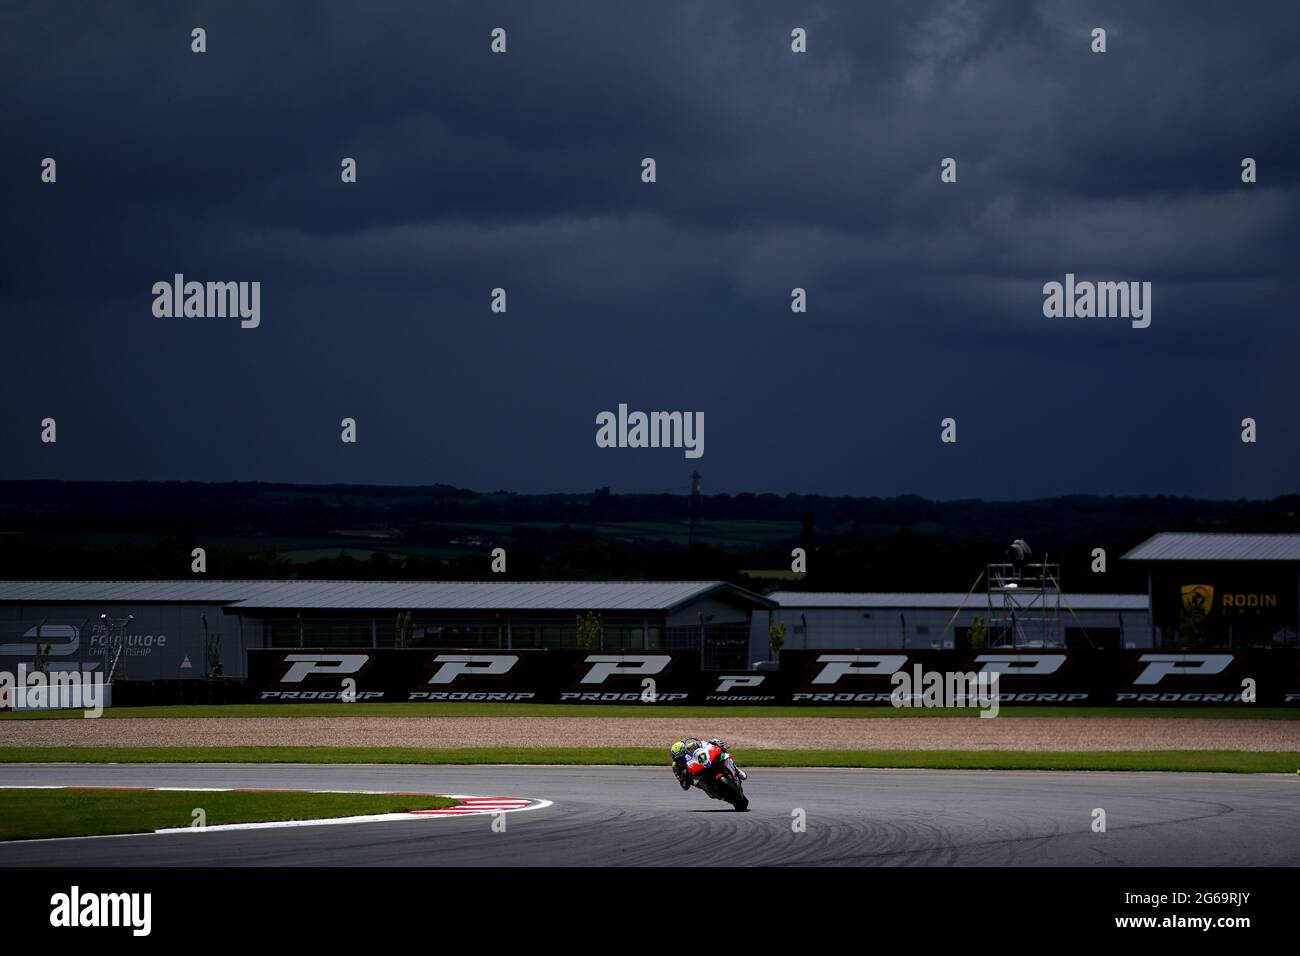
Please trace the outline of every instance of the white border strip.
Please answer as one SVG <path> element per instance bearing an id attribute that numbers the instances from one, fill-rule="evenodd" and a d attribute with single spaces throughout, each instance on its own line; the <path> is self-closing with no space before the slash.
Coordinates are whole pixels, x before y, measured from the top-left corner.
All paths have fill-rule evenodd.
<path id="1" fill-rule="evenodd" d="M 373 823 L 455 818 L 478 815 L 517 812 L 540 809 L 552 806 L 553 801 L 532 798 L 494 797 L 458 794 L 426 794 L 464 801 L 481 801 L 482 806 L 464 805 L 433 810 L 410 811 L 342 817 L 211 825 L 202 827 L 189 826 L 131 833 L 87 835 L 0 841 L 0 846 L 85 839 L 104 839 L 185 833 L 200 834 L 209 832 Z M 198 792 L 299 793 L 342 793 L 372 795 L 407 795 L 408 791 L 265 789 L 197 787 L 89 787 L 73 785 L 19 785 L 15 786 L 0 786 L 0 790 L 60 790 L 124 792 L 137 791 Z M 507 802 L 517 803 L 526 800 L 527 806 L 503 806 Z"/>
<path id="2" fill-rule="evenodd" d="M 191 827 L 160 829 L 152 831 L 156 834 L 185 833 L 203 833 L 220 831 L 266 829 L 276 828 L 409 821 L 416 819 L 445 819 L 476 815 L 517 812 L 544 808 L 553 805 L 550 800 L 535 800 L 526 806 L 498 809 L 468 809 L 447 813 L 405 812 L 322 819 L 289 821 L 275 821 L 207 826 L 202 828 Z"/>

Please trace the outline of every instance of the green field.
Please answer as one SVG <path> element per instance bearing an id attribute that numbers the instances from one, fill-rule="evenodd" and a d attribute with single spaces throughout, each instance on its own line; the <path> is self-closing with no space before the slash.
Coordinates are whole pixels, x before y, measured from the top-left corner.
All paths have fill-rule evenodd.
<path id="1" fill-rule="evenodd" d="M 259 793 L 192 791 L 12 789 L 0 788 L 0 840 L 7 840 L 149 832 L 159 829 L 192 826 L 195 809 L 202 808 L 208 825 L 329 818 L 448 807 L 457 802 L 445 797 L 395 794 L 302 793 Z"/>
<path id="2" fill-rule="evenodd" d="M 699 707 L 667 705 L 463 703 L 403 702 L 397 703 L 187 705 L 108 708 L 103 713 L 104 719 L 195 717 L 345 717 L 368 716 L 414 717 L 565 717 L 634 718 L 659 717 L 686 720 L 709 720 L 741 718 L 880 718 L 903 717 L 940 718 L 973 717 L 979 710 L 971 708 L 894 708 L 889 706 L 839 707 L 755 706 L 725 706 Z M 1106 718 L 1255 719 L 1300 720 L 1300 708 L 1256 707 L 1247 704 L 1205 707 L 1090 707 L 1002 706 L 998 716 L 1016 718 L 1065 717 Z M 79 719 L 80 711 L 28 711 L 0 713 L 0 720 Z"/>
<path id="3" fill-rule="evenodd" d="M 266 746 L 262 747 L 171 747 L 153 748 L 99 747 L 0 747 L 0 762 L 17 763 L 91 762 L 96 763 L 239 763 L 406 764 L 624 765 L 666 766 L 665 752 L 659 748 L 355 748 Z M 1300 752 L 1178 751 L 1053 752 L 904 750 L 737 750 L 736 759 L 744 767 L 818 767 L 1006 770 L 1188 771 L 1247 773 L 1300 773 Z"/>
<path id="4" fill-rule="evenodd" d="M 752 579 L 766 581 L 798 581 L 807 578 L 806 572 L 798 572 L 787 569 L 741 569 L 739 573 Z"/>
<path id="5" fill-rule="evenodd" d="M 424 544 L 411 544 L 400 538 L 376 538 L 364 535 L 330 534 L 299 535 L 281 534 L 210 535 L 197 542 L 210 548 L 244 552 L 276 552 L 288 555 L 316 549 L 334 553 L 341 548 L 383 552 L 393 555 L 452 556 L 483 554 L 483 548 L 449 547 L 436 542 L 445 536 L 493 538 L 530 531 L 551 532 L 563 530 L 597 539 L 624 541 L 644 545 L 685 545 L 691 537 L 689 520 L 634 521 L 532 520 L 505 521 L 433 521 L 421 524 L 419 531 Z M 790 520 L 736 518 L 698 521 L 694 533 L 695 542 L 721 548 L 761 548 L 798 539 L 802 522 Z M 157 532 L 38 532 L 22 533 L 23 541 L 42 550 L 109 552 L 122 547 L 155 548 L 165 537 Z"/>

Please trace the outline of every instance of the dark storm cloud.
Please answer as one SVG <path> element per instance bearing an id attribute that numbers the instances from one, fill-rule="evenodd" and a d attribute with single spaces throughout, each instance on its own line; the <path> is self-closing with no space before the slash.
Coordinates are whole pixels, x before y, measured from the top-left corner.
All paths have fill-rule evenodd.
<path id="1" fill-rule="evenodd" d="M 710 488 L 1006 496 L 1076 491 L 1249 495 L 1293 491 L 1300 446 L 1294 388 L 1297 228 L 1298 29 L 1292 5 L 1000 3 L 797 4 L 535 2 L 495 4 L 201 4 L 161 8 L 32 5 L 5 18 L 0 103 L 5 117 L 4 350 L 3 476 L 247 478 L 459 483 L 484 487 L 679 489 L 691 464 L 675 453 L 595 449 L 594 413 L 618 404 L 706 412 L 705 470 Z M 264 327 L 250 333 L 216 320 L 154 320 L 149 286 L 179 271 L 192 278 L 262 280 Z M 1154 325 L 1041 317 L 1041 285 L 1066 273 L 1155 283 Z M 58 448 L 38 444 L 36 423 L 48 413 L 61 421 Z M 342 415 L 359 418 L 362 444 L 345 449 L 336 438 Z M 59 159 L 59 185 L 41 186 L 34 173 L 44 155 Z M 938 419 L 959 418 L 959 446 L 938 447 Z M 1238 164 L 1246 154 L 1260 160 L 1260 183 L 1243 187 Z M 1243 447 L 1238 422 L 1259 417 L 1262 443 Z M 509 289 L 508 316 L 486 311 L 492 287 Z M 511 52 L 490 56 L 488 32 L 507 27 Z M 358 158 L 360 182 L 338 183 L 340 157 Z M 809 289 L 809 315 L 789 313 L 791 287 Z M 789 53 L 789 30 L 808 28 L 810 54 Z M 189 29 L 208 28 L 209 54 L 189 53 Z M 939 183 L 938 161 L 958 158 L 959 184 Z M 1088 32 L 1106 26 L 1110 52 L 1089 53 Z M 659 183 L 638 182 L 641 157 L 658 159 Z"/>

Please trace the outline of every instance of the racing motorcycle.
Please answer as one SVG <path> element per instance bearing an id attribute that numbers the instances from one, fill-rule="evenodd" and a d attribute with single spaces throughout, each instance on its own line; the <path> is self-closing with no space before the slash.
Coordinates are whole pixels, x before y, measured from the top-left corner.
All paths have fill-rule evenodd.
<path id="1" fill-rule="evenodd" d="M 740 812 L 748 809 L 748 800 L 744 794 L 742 781 L 730 754 L 715 744 L 705 743 L 692 754 L 687 766 L 692 778 L 711 798 L 724 800 Z"/>

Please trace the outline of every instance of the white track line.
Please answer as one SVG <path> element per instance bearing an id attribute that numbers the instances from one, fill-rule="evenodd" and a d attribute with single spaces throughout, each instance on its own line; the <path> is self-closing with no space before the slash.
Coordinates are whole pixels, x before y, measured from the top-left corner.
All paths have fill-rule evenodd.
<path id="1" fill-rule="evenodd" d="M 406 821 L 516 812 L 546 808 L 553 805 L 552 801 L 526 798 L 494 797 L 467 795 L 409 794 L 413 796 L 442 796 L 461 801 L 459 805 L 447 808 L 303 820 L 274 821 L 165 828 L 135 833 L 109 834 L 0 841 L 0 846 L 12 844 L 50 842 L 81 839 L 104 839 L 137 836 L 186 833 L 198 834 L 207 832 Z M 408 795 L 409 791 L 310 790 L 266 788 L 162 787 L 90 787 L 71 785 L 17 785 L 0 786 L 0 790 L 60 790 L 120 792 L 127 791 L 283 793 L 342 793 L 372 795 Z"/>

